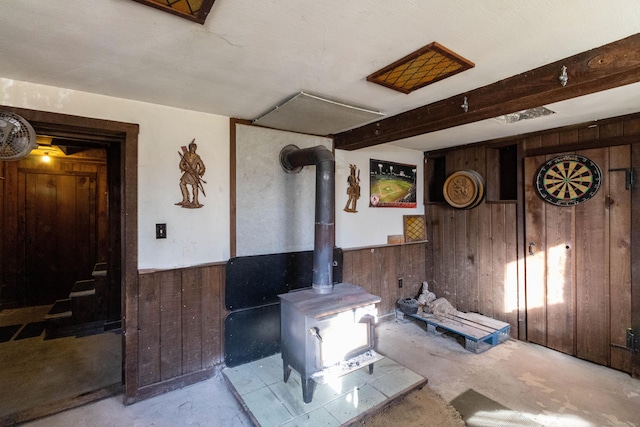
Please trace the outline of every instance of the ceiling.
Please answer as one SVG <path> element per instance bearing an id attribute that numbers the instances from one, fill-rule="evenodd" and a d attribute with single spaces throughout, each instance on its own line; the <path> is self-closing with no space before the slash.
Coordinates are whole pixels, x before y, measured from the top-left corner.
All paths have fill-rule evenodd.
<path id="1" fill-rule="evenodd" d="M 543 0 L 529 1 L 485 0 L 478 2 L 455 0 L 348 0 L 216 0 L 204 26 L 130 0 L 65 0 L 59 1 L 23 0 L 4 4 L 0 16 L 0 77 L 119 97 L 250 120 L 257 119 L 302 91 L 337 102 L 393 116 L 419 107 L 441 101 L 618 40 L 640 32 L 640 3 L 636 0 Z M 536 131 L 640 111 L 640 82 L 622 87 L 547 105 L 557 114 L 507 125 L 491 119 L 395 141 L 389 144 L 424 151 Z M 406 94 L 367 81 L 365 77 L 434 41 L 476 64 L 473 68 Z"/>

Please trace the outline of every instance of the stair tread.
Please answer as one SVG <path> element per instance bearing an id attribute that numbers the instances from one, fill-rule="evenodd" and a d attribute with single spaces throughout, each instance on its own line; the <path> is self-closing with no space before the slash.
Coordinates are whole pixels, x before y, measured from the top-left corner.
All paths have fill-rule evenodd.
<path id="1" fill-rule="evenodd" d="M 90 279 L 88 280 L 82 280 L 76 281 L 70 292 L 69 297 L 71 298 L 84 296 L 95 295 L 95 279 Z"/>
<path id="2" fill-rule="evenodd" d="M 95 264 L 92 274 L 92 276 L 106 276 L 107 274 L 107 267 L 105 262 L 101 262 Z"/>
<path id="3" fill-rule="evenodd" d="M 45 316 L 45 319 L 53 319 L 70 317 L 72 316 L 71 305 L 71 299 L 64 299 L 60 300 L 57 300 L 49 311 Z"/>

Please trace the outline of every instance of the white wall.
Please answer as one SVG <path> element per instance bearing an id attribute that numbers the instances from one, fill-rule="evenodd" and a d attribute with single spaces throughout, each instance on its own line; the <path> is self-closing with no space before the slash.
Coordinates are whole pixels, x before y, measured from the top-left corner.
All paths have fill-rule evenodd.
<path id="1" fill-rule="evenodd" d="M 138 173 L 139 269 L 164 269 L 228 260 L 230 252 L 230 238 L 229 121 L 227 117 L 59 88 L 0 78 L 0 105 L 4 105 L 93 118 L 140 124 L 138 147 Z M 423 152 L 388 146 L 379 146 L 355 151 L 336 150 L 336 246 L 346 248 L 386 244 L 388 235 L 403 235 L 403 215 L 423 214 Z M 370 158 L 417 165 L 417 208 L 369 208 L 369 162 Z M 199 152 L 207 168 L 204 186 L 207 196 L 199 199 L 205 206 L 199 209 L 185 209 L 174 205 L 182 199 L 178 185 L 181 174 L 178 165 L 180 147 L 189 143 L 195 137 Z M 358 213 L 344 213 L 349 165 L 354 163 L 361 171 L 361 197 L 357 202 Z M 155 239 L 155 223 L 167 223 L 167 239 Z"/>
<path id="2" fill-rule="evenodd" d="M 171 268 L 225 260 L 229 258 L 229 229 L 230 225 L 229 200 L 229 119 L 225 117 L 82 92 L 0 78 L 0 105 L 4 105 L 101 119 L 140 124 L 138 146 L 138 222 L 139 268 Z M 174 204 L 182 199 L 178 184 L 181 174 L 178 165 L 180 147 L 189 143 L 194 137 L 198 146 L 198 151 L 207 168 L 204 178 L 206 197 L 200 196 L 200 201 L 205 206 L 199 209 L 185 209 Z M 155 239 L 155 223 L 167 223 L 167 239 Z"/>
<path id="3" fill-rule="evenodd" d="M 331 150 L 333 141 L 328 138 L 238 124 L 236 130 L 236 256 L 242 256 L 314 250 L 316 166 L 305 166 L 297 173 L 286 173 L 280 163 L 280 152 L 286 146 L 292 144 L 302 149 L 321 145 Z"/>
<path id="4" fill-rule="evenodd" d="M 337 150 L 335 154 L 336 162 L 336 245 L 344 249 L 358 247 L 386 244 L 388 235 L 403 235 L 403 215 L 424 215 L 423 194 L 423 175 L 424 165 L 422 152 L 388 145 L 383 145 L 353 151 Z M 374 159 L 407 164 L 415 164 L 417 168 L 417 207 L 409 209 L 405 208 L 375 207 L 369 207 L 370 186 L 369 177 L 369 169 L 370 159 Z M 357 203 L 357 213 L 348 213 L 343 210 L 348 199 L 346 192 L 348 186 L 347 179 L 350 173 L 349 164 L 355 164 L 360 170 L 360 178 L 361 196 Z"/>

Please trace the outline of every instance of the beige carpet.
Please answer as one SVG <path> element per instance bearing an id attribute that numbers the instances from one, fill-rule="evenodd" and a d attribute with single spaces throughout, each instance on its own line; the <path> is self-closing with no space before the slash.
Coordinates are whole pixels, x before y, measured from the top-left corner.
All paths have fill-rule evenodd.
<path id="1" fill-rule="evenodd" d="M 392 426 L 415 427 L 464 427 L 465 423 L 459 413 L 449 404 L 427 386 L 410 393 L 406 396 L 395 401 L 386 408 L 354 425 L 370 427 L 385 427 Z"/>

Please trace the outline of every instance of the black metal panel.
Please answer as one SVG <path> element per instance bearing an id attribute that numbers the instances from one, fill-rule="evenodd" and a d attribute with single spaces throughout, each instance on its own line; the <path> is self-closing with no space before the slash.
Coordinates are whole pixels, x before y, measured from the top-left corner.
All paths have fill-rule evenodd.
<path id="1" fill-rule="evenodd" d="M 225 320 L 225 364 L 230 367 L 237 366 L 275 354 L 280 351 L 280 304 L 276 303 L 263 306 L 235 311 L 228 314 Z"/>
<path id="2" fill-rule="evenodd" d="M 313 268 L 313 251 L 303 251 L 295 252 L 252 256 L 231 258 L 228 262 L 226 268 L 225 303 L 227 310 L 237 310 L 279 302 L 277 295 L 312 286 Z M 335 248 L 334 253 L 333 284 L 342 282 L 343 253 L 341 249 Z"/>

